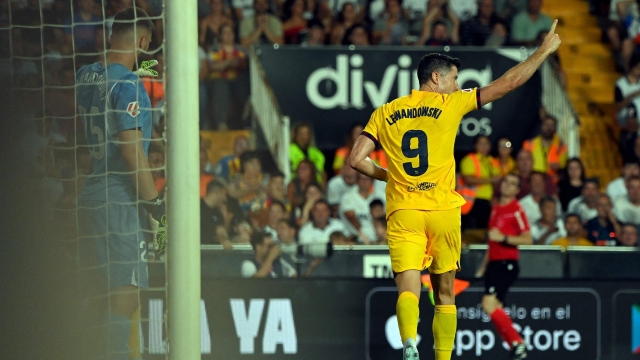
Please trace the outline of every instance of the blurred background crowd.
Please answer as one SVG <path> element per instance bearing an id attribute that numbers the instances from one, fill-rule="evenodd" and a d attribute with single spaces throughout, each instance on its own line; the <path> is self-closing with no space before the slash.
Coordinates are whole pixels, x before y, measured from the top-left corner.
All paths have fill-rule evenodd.
<path id="1" fill-rule="evenodd" d="M 314 140 L 314 126 L 303 119 L 292 119 L 290 152 L 291 175 L 278 171 L 269 157 L 257 150 L 255 137 L 251 132 L 251 110 L 249 103 L 248 48 L 260 43 L 308 47 L 336 45 L 483 46 L 536 45 L 553 23 L 550 17 L 541 12 L 542 0 L 199 0 L 200 124 L 202 130 L 225 131 L 231 140 L 214 151 L 209 136 L 200 138 L 202 244 L 218 244 L 229 250 L 236 244 L 251 244 L 260 260 L 277 259 L 280 249 L 268 244 L 304 244 L 327 241 L 337 245 L 386 244 L 385 184 L 358 174 L 346 164 L 351 148 L 367 119 L 357 119 L 344 137 L 344 145 L 338 149 L 317 149 Z M 470 243 L 484 242 L 491 208 L 499 195 L 499 185 L 505 174 L 517 173 L 521 180 L 520 202 L 530 223 L 535 244 L 637 246 L 640 221 L 640 144 L 636 111 L 640 105 L 640 57 L 635 49 L 640 40 L 640 18 L 637 1 L 613 0 L 591 0 L 590 9 L 604 31 L 601 41 L 608 43 L 620 77 L 615 84 L 615 122 L 622 162 L 615 180 L 604 183 L 587 173 L 580 158 L 568 158 L 566 144 L 557 132 L 559 120 L 540 108 L 540 134 L 519 145 L 504 137 L 493 143 L 486 135 L 475 138 L 475 150 L 458 161 L 458 188 L 470 202 L 463 210 L 463 242 Z M 18 84 L 17 100 L 28 105 L 21 110 L 23 118 L 33 119 L 26 156 L 37 165 L 39 174 L 45 174 L 49 220 L 56 228 L 55 235 L 63 239 L 75 238 L 75 199 L 92 164 L 74 108 L 74 73 L 80 66 L 103 59 L 115 12 L 134 5 L 133 0 L 0 0 L 1 53 L 0 80 Z M 163 0 L 135 0 L 135 5 L 147 11 L 157 23 L 151 52 L 142 57 L 158 60 L 159 77 L 143 79 L 154 109 L 154 132 L 149 157 L 158 191 L 164 190 L 165 139 L 163 57 Z M 383 149 L 377 149 L 371 157 L 384 168 L 387 162 Z M 562 83 L 567 82 L 558 57 L 553 60 Z"/>

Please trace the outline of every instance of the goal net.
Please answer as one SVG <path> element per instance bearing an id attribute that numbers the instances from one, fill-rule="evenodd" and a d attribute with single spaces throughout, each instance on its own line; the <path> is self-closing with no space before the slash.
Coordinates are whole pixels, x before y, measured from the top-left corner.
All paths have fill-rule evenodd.
<path id="1" fill-rule="evenodd" d="M 150 173 L 155 190 L 162 197 L 165 188 L 164 55 L 164 0 L 0 0 L 0 81 L 11 86 L 11 102 L 17 110 L 25 160 L 30 162 L 41 180 L 48 232 L 47 241 L 55 241 L 65 268 L 78 279 L 78 302 L 83 313 L 78 316 L 84 320 L 82 358 L 116 358 L 115 353 L 126 351 L 129 359 L 140 359 L 145 353 L 166 354 L 165 308 L 157 302 L 166 298 L 165 255 L 156 254 L 145 208 L 139 186 L 132 185 Z M 104 61 L 111 43 L 115 14 L 133 6 L 144 9 L 153 25 L 149 35 L 149 49 L 133 59 L 133 68 L 96 65 L 84 70 L 82 79 L 76 80 L 76 74 L 82 67 Z M 112 91 L 126 92 L 111 79 L 123 77 L 129 82 L 135 98 L 122 105 Z M 157 60 L 156 76 L 131 76 L 127 70 L 139 70 L 144 60 Z M 142 139 L 120 136 L 127 130 L 142 130 Z M 119 151 L 125 148 L 135 150 L 133 163 Z M 113 58 L 122 63 L 128 58 L 126 52 Z M 136 12 L 130 23 L 138 22 L 143 16 Z M 138 86 L 145 88 L 150 100 L 145 99 Z M 135 38 L 139 40 L 140 26 L 134 26 Z M 145 157 L 151 170 L 142 170 Z M 154 317 L 150 324 L 149 313 Z"/>

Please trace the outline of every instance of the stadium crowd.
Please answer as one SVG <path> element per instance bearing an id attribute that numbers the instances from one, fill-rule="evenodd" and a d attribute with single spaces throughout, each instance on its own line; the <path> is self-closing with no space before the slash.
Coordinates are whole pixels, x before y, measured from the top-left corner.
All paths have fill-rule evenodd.
<path id="1" fill-rule="evenodd" d="M 359 45 L 459 45 L 482 46 L 534 45 L 551 25 L 551 19 L 540 12 L 542 0 L 285 0 L 199 0 L 200 128 L 220 130 L 245 128 L 249 125 L 247 48 L 259 43 L 300 46 Z M 493 144 L 487 136 L 477 137 L 474 151 L 460 160 L 457 189 L 469 202 L 463 209 L 463 240 L 468 243 L 485 241 L 491 207 L 499 196 L 499 184 L 506 174 L 517 173 L 521 184 L 518 199 L 525 210 L 535 244 L 637 246 L 640 221 L 640 144 L 636 114 L 640 104 L 640 56 L 634 52 L 640 23 L 636 1 L 611 0 L 607 36 L 624 74 L 616 84 L 617 120 L 621 131 L 620 146 L 624 161 L 620 177 L 605 185 L 588 176 L 579 158 L 567 158 L 567 147 L 557 133 L 558 120 L 541 109 L 541 134 L 519 145 L 504 137 Z M 206 141 L 200 140 L 202 244 L 220 244 L 229 250 L 235 244 L 252 244 L 259 258 L 274 262 L 280 247 L 264 246 L 266 240 L 281 244 L 327 242 L 339 245 L 386 244 L 385 184 L 357 174 L 346 162 L 356 137 L 362 132 L 362 123 L 351 127 L 343 147 L 336 150 L 332 165 L 325 164 L 325 154 L 314 146 L 312 125 L 300 122 L 292 129 L 291 174 L 266 169 L 262 156 L 250 148 L 250 139 L 239 135 L 230 154 L 214 164 L 209 163 Z M 76 130 L 81 126 L 74 108 L 74 72 L 80 66 L 101 59 L 107 46 L 114 13 L 134 4 L 133 0 L 34 0 L 16 1 L 2 0 L 0 18 L 5 39 L 0 60 L 11 66 L 0 66 L 0 79 L 12 78 L 32 101 L 23 116 L 36 121 L 31 156 L 42 168 L 51 205 L 50 218 L 62 239 L 74 238 L 76 197 L 91 166 L 90 154 Z M 164 90 L 163 86 L 162 25 L 163 2 L 159 0 L 136 0 L 135 4 L 157 19 L 153 45 L 159 50 L 151 56 L 159 62 L 157 78 L 144 80 L 155 110 L 153 142 L 149 150 L 149 160 L 158 191 L 164 190 Z M 370 157 L 382 166 L 387 166 L 384 151 L 378 148 Z M 264 274 L 259 266 L 243 266 L 243 273 Z M 594 13 L 604 2 L 593 0 Z"/>

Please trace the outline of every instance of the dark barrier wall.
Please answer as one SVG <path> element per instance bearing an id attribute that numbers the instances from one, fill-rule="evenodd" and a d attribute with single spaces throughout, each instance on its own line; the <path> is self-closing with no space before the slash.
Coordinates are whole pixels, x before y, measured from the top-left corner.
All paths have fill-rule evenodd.
<path id="1" fill-rule="evenodd" d="M 323 360 L 400 359 L 401 347 L 394 311 L 397 293 L 391 280 L 372 279 L 332 280 L 306 279 L 299 280 L 217 279 L 204 277 L 202 285 L 202 301 L 201 306 L 203 359 L 280 359 Z M 529 345 L 529 360 L 639 359 L 632 351 L 640 346 L 640 293 L 637 282 L 608 281 L 586 282 L 519 280 L 507 298 L 506 311 L 514 317 L 514 322 Z M 507 352 L 488 318 L 481 310 L 480 301 L 483 291 L 481 283 L 475 282 L 457 297 L 458 323 L 453 359 L 483 358 L 488 359 L 507 358 Z M 151 354 L 148 359 L 164 359 L 162 311 L 165 301 L 149 291 L 143 302 L 143 317 L 150 317 L 143 325 L 144 342 Z M 424 292 L 419 327 L 419 348 L 425 358 L 432 358 L 433 342 L 431 332 L 433 308 Z"/>
<path id="2" fill-rule="evenodd" d="M 259 49 L 261 63 L 283 113 L 291 117 L 292 124 L 299 121 L 311 122 L 314 126 L 318 146 L 323 149 L 334 149 L 342 146 L 349 127 L 355 122 L 365 125 L 374 109 L 383 104 L 410 93 L 411 88 L 418 88 L 416 69 L 421 57 L 430 52 L 444 52 L 442 48 L 424 49 L 393 47 L 358 48 L 351 50 L 346 47 L 325 47 L 321 49 L 286 47 L 276 48 L 265 46 Z M 533 136 L 538 129 L 541 92 L 541 77 L 537 74 L 520 89 L 499 100 L 467 115 L 462 121 L 456 145 L 456 151 L 472 151 L 472 139 L 479 134 L 489 135 L 493 141 L 507 135 L 516 145 Z M 518 49 L 483 49 L 453 48 L 447 55 L 460 58 L 462 63 L 459 79 L 460 88 L 484 87 L 524 59 L 523 52 Z"/>
<path id="3" fill-rule="evenodd" d="M 640 251 L 636 248 L 614 247 L 569 247 L 565 252 L 558 246 L 530 245 L 532 246 L 520 246 L 520 279 L 556 279 L 593 280 L 597 279 L 610 280 L 640 280 Z M 386 246 L 356 246 L 352 249 L 347 246 L 337 246 L 331 258 L 325 260 L 312 271 L 310 277 L 329 278 L 392 278 L 391 263 Z M 220 246 L 212 246 L 204 245 L 202 252 L 202 268 L 203 276 L 222 277 L 241 277 L 242 262 L 253 258 L 255 253 L 248 246 L 244 246 L 245 250 L 223 251 Z M 473 245 L 463 249 L 461 255 L 461 270 L 456 276 L 462 279 L 472 279 L 486 251 L 486 245 Z M 305 274 L 311 261 L 308 257 L 283 255 L 287 261 L 296 266 L 299 274 Z"/>

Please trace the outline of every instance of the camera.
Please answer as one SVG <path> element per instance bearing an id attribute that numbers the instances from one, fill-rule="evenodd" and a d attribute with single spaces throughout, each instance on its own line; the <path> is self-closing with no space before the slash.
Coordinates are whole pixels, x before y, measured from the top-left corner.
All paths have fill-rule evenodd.
<path id="1" fill-rule="evenodd" d="M 325 242 L 317 242 L 319 243 L 299 244 L 280 244 L 281 251 L 283 254 L 292 255 L 308 256 L 314 258 L 319 258 L 323 259 L 331 257 L 333 250 L 333 246 L 331 242 L 323 243 Z"/>

